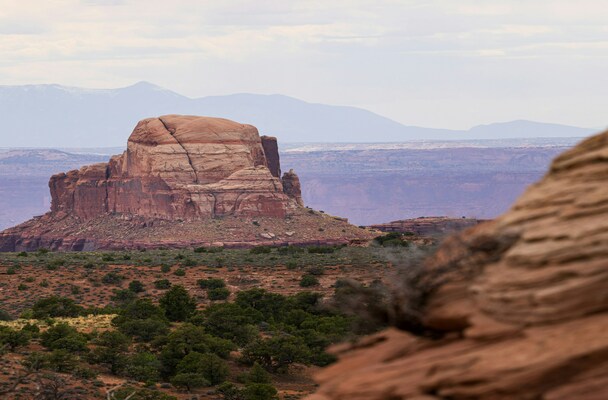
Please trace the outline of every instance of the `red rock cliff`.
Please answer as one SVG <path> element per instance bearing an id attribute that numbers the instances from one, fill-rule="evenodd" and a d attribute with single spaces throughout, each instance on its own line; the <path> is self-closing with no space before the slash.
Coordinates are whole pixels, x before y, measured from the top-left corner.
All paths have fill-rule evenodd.
<path id="1" fill-rule="evenodd" d="M 151 118 L 140 121 L 129 138 L 127 150 L 121 155 L 112 157 L 109 163 L 84 167 L 79 170 L 53 176 L 50 181 L 53 213 L 65 213 L 87 219 L 106 213 L 112 213 L 171 219 L 192 219 L 231 215 L 284 217 L 290 209 L 301 203 L 301 198 L 293 199 L 283 191 L 283 185 L 279 179 L 280 167 L 276 138 L 260 137 L 255 127 L 217 118 L 168 115 L 158 118 Z"/>

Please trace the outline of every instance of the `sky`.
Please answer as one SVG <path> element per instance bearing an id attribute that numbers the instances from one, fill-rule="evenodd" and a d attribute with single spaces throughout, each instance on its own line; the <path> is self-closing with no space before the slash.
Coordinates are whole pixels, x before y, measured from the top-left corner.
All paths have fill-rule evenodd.
<path id="1" fill-rule="evenodd" d="M 608 0 L 423 0 L 340 0 L 324 1 L 156 0 L 0 0 L 0 85 L 53 83 L 88 88 L 118 88 L 145 80 L 190 97 L 238 93 L 283 94 L 311 102 L 362 107 L 408 125 L 457 129 L 465 129 L 478 124 L 524 119 L 594 128 L 608 126 L 603 97 L 608 90 Z"/>

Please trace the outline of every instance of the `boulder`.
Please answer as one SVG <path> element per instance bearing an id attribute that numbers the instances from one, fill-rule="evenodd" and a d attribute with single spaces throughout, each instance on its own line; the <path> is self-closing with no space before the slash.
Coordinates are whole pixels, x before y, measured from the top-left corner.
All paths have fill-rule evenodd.
<path id="1" fill-rule="evenodd" d="M 434 255 L 424 262 L 422 279 L 418 279 L 416 285 L 428 285 L 427 296 L 416 311 L 421 315 L 417 335 L 392 328 L 354 344 L 334 349 L 341 361 L 316 374 L 321 387 L 311 400 L 350 399 L 553 399 L 608 399 L 608 223 L 608 131 L 586 140 L 555 159 L 545 177 L 526 191 L 508 212 L 494 221 L 483 223 L 447 240 Z M 407 293 L 397 291 L 394 308 L 411 311 L 401 315 L 413 315 Z M 406 327 L 411 320 L 396 324 Z"/>

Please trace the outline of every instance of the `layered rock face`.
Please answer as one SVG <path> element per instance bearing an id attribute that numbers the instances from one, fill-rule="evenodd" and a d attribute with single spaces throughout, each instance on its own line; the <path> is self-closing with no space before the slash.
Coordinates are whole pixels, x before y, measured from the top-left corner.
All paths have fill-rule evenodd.
<path id="1" fill-rule="evenodd" d="M 112 157 L 109 163 L 88 166 L 79 170 L 53 176 L 49 182 L 52 198 L 52 214 L 66 213 L 87 220 L 105 213 L 172 219 L 192 219 L 231 215 L 285 217 L 289 210 L 301 203 L 300 193 L 291 186 L 286 193 L 280 180 L 280 166 L 276 138 L 260 137 L 255 127 L 217 118 L 168 115 L 163 117 L 145 119 L 138 123 L 128 141 L 127 150 L 121 155 Z"/>
<path id="2" fill-rule="evenodd" d="M 419 311 L 422 330 L 436 339 L 391 329 L 353 344 L 334 349 L 340 357 L 340 361 L 319 373 L 320 390 L 310 399 L 392 399 L 552 399 L 608 399 L 608 229 L 608 131 L 585 141 L 555 159 L 550 170 L 542 180 L 529 188 L 508 213 L 494 221 L 478 225 L 446 241 L 435 255 L 426 261 L 423 278 L 416 283 L 433 288 Z M 403 310 L 412 307 L 408 292 L 403 288 L 396 297 L 395 308 Z"/>

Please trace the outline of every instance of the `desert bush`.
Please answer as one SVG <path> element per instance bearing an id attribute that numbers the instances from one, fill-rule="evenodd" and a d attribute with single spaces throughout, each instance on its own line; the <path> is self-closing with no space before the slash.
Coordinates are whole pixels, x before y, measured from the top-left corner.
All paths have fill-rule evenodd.
<path id="1" fill-rule="evenodd" d="M 130 291 L 131 291 L 135 293 L 140 293 L 145 291 L 145 287 L 141 281 L 137 280 L 134 280 L 130 282 L 128 287 Z"/>
<path id="2" fill-rule="evenodd" d="M 126 305 L 131 303 L 137 299 L 137 295 L 133 291 L 126 289 L 122 289 L 118 290 L 114 290 L 114 293 L 111 299 L 117 307 L 125 307 Z"/>
<path id="3" fill-rule="evenodd" d="M 138 299 L 124 308 L 116 318 L 112 322 L 119 330 L 127 335 L 134 337 L 137 341 L 150 341 L 156 337 L 167 333 L 169 324 L 164 312 L 161 308 L 155 305 L 148 299 Z"/>
<path id="4" fill-rule="evenodd" d="M 123 279 L 124 278 L 117 273 L 112 271 L 106 274 L 102 277 L 102 282 L 107 285 L 117 285 L 121 283 Z"/>
<path id="5" fill-rule="evenodd" d="M 311 356 L 310 351 L 302 339 L 295 336 L 287 335 L 281 335 L 266 339 L 257 339 L 243 348 L 242 353 L 242 360 L 247 363 L 252 364 L 256 362 L 269 371 L 275 372 L 286 373 L 290 365 L 294 363 L 299 363 L 308 364 Z"/>
<path id="6" fill-rule="evenodd" d="M 226 300 L 230 295 L 230 290 L 224 287 L 220 287 L 222 288 L 216 288 L 208 289 L 207 292 L 207 296 L 209 300 Z"/>
<path id="7" fill-rule="evenodd" d="M 157 345 L 162 344 L 162 348 L 160 354 L 160 359 L 164 376 L 170 376 L 175 374 L 178 363 L 182 360 L 185 355 L 195 352 L 203 354 L 208 353 L 212 353 L 223 358 L 227 358 L 232 350 L 236 350 L 236 346 L 231 341 L 214 336 L 206 332 L 205 328 L 186 323 L 176 329 L 163 338 L 159 338 Z"/>
<path id="8" fill-rule="evenodd" d="M 70 351 L 65 349 L 56 349 L 47 354 L 46 359 L 46 363 L 49 369 L 58 372 L 65 373 L 70 372 L 76 368 L 78 364 L 78 357 Z"/>
<path id="9" fill-rule="evenodd" d="M 158 289 L 168 289 L 171 287 L 171 283 L 169 280 L 165 279 L 160 279 L 162 280 L 156 280 L 154 283 L 154 287 Z"/>
<path id="10" fill-rule="evenodd" d="M 167 318 L 171 321 L 184 321 L 193 314 L 196 309 L 196 302 L 188 293 L 184 287 L 180 285 L 176 285 L 171 287 L 160 299 L 160 304 L 164 311 Z"/>
<path id="11" fill-rule="evenodd" d="M 128 357 L 127 365 L 125 369 L 126 376 L 141 382 L 145 382 L 148 384 L 156 382 L 159 378 L 160 374 L 161 363 L 155 355 L 149 352 L 142 351 Z"/>
<path id="12" fill-rule="evenodd" d="M 177 374 L 175 375 L 186 374 L 198 374 L 204 378 L 210 385 L 216 385 L 222 383 L 229 376 L 229 371 L 227 363 L 215 354 L 203 354 L 196 352 L 191 352 L 184 357 L 178 364 L 176 368 Z"/>
<path id="13" fill-rule="evenodd" d="M 129 337 L 119 331 L 103 331 L 94 341 L 95 346 L 93 349 L 89 357 L 90 361 L 99 364 L 103 364 L 108 366 L 112 374 L 117 375 L 128 363 L 126 353 L 128 352 L 130 343 L 131 342 Z"/>
<path id="14" fill-rule="evenodd" d="M 32 317 L 36 319 L 40 319 L 52 317 L 77 317 L 83 312 L 84 308 L 76 304 L 74 300 L 65 297 L 55 296 L 50 296 L 50 297 L 39 299 L 32 307 Z"/>
<path id="15" fill-rule="evenodd" d="M 226 287 L 225 281 L 223 279 L 213 278 L 208 278 L 206 279 L 201 279 L 197 280 L 197 284 L 203 289 L 211 289 L 222 288 Z"/>
<path id="16" fill-rule="evenodd" d="M 9 313 L 7 311 L 0 309 L 0 321 L 10 321 L 13 319 Z"/>
<path id="17" fill-rule="evenodd" d="M 314 275 L 306 274 L 307 275 L 303 275 L 299 283 L 300 287 L 310 287 L 319 285 L 319 281 Z"/>
<path id="18" fill-rule="evenodd" d="M 278 393 L 276 388 L 270 384 L 260 383 L 252 383 L 247 385 L 242 391 L 242 396 L 243 400 L 278 400 L 279 398 Z"/>
<path id="19" fill-rule="evenodd" d="M 14 329 L 4 326 L 0 326 L 0 354 L 3 348 L 7 348 L 13 351 L 18 347 L 24 346 L 28 344 L 31 337 L 30 333 L 26 330 L 18 330 Z"/>
<path id="20" fill-rule="evenodd" d="M 197 373 L 179 373 L 171 378 L 171 384 L 178 388 L 183 388 L 190 392 L 191 390 L 196 388 L 210 386 L 210 382 L 205 379 L 201 374 Z"/>
<path id="21" fill-rule="evenodd" d="M 181 264 L 185 267 L 193 267 L 197 265 L 197 262 L 194 260 L 190 258 L 187 258 L 183 260 Z"/>
<path id="22" fill-rule="evenodd" d="M 87 338 L 81 334 L 73 327 L 65 323 L 59 323 L 47 329 L 47 330 L 40 335 L 42 345 L 52 350 L 65 350 L 71 352 L 79 352 L 87 350 Z"/>

